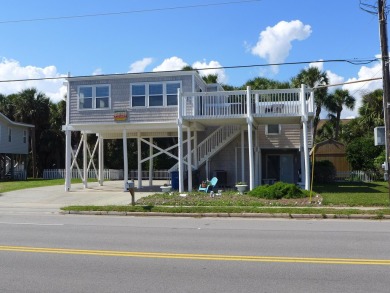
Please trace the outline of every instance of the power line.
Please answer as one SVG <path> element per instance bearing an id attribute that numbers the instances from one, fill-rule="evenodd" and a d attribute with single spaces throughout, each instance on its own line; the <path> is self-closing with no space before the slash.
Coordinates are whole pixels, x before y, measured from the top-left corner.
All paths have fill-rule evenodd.
<path id="1" fill-rule="evenodd" d="M 143 13 L 164 11 L 185 9 L 196 8 L 208 7 L 228 5 L 239 4 L 254 2 L 259 2 L 262 0 L 243 0 L 239 1 L 235 1 L 215 3 L 203 4 L 183 6 L 167 7 L 163 8 L 159 8 L 145 9 L 128 11 L 105 13 L 87 14 L 83 15 L 63 16 L 55 17 L 35 18 L 31 19 L 11 20 L 0 21 L 0 24 L 18 23 L 29 22 L 45 21 L 60 20 L 64 20 L 80 18 L 98 17 L 105 16 L 123 15 L 128 14 Z"/>
<path id="2" fill-rule="evenodd" d="M 191 71 L 215 70 L 224 69 L 234 69 L 245 68 L 262 67 L 277 66 L 294 65 L 298 65 L 314 63 L 327 63 L 344 62 L 349 63 L 353 65 L 359 65 L 368 64 L 380 60 L 380 58 L 362 59 L 355 58 L 353 59 L 336 59 L 309 61 L 286 62 L 282 63 L 272 63 L 258 64 L 244 65 L 226 66 L 203 68 L 195 68 Z M 68 78 L 68 76 L 59 76 L 57 77 L 48 77 L 36 78 L 18 79 L 0 80 L 0 83 L 15 82 L 32 81 L 55 80 Z M 148 71 L 150 72 L 127 73 L 107 74 L 97 75 L 93 75 L 97 77 L 112 76 L 133 75 L 137 75 L 152 73 L 158 73 L 154 71 Z M 158 71 L 161 73 L 180 72 L 184 70 L 169 70 L 167 71 Z M 83 78 L 92 77 L 89 75 L 83 75 L 79 76 L 74 76 L 70 78 Z"/>
<path id="3" fill-rule="evenodd" d="M 327 85 L 323 85 L 315 87 L 315 89 L 324 88 L 339 86 L 344 85 L 359 83 L 363 82 L 367 82 L 377 80 L 382 80 L 382 77 L 378 77 L 380 78 L 374 78 L 359 80 L 347 82 L 332 84 Z"/>

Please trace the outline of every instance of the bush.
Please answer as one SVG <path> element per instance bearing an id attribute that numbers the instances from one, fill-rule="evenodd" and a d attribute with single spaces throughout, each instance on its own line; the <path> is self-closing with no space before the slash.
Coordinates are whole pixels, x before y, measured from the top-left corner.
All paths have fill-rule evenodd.
<path id="1" fill-rule="evenodd" d="M 248 195 L 260 198 L 272 199 L 293 198 L 302 198 L 308 196 L 308 192 L 301 189 L 294 184 L 285 183 L 281 182 L 278 182 L 272 185 L 264 185 L 258 186 L 252 190 L 248 192 Z"/>
<path id="2" fill-rule="evenodd" d="M 316 161 L 314 164 L 314 182 L 317 183 L 325 183 L 334 182 L 336 177 L 336 171 L 335 167 L 331 161 L 327 160 L 322 160 L 324 161 Z"/>

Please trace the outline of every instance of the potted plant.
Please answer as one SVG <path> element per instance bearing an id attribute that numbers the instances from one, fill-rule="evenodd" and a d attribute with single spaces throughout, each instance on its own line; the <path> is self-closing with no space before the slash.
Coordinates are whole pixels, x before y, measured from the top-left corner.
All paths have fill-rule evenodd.
<path id="1" fill-rule="evenodd" d="M 203 182 L 202 180 L 201 187 L 204 188 L 206 188 L 209 184 L 210 186 L 210 182 L 208 180 L 204 180 Z"/>
<path id="2" fill-rule="evenodd" d="M 235 186 L 239 192 L 240 194 L 244 194 L 242 193 L 246 190 L 247 186 L 247 183 L 245 182 L 237 182 Z"/>
<path id="3" fill-rule="evenodd" d="M 160 187 L 163 193 L 164 192 L 170 192 L 172 187 L 171 185 L 165 184 L 162 186 L 160 186 Z"/>

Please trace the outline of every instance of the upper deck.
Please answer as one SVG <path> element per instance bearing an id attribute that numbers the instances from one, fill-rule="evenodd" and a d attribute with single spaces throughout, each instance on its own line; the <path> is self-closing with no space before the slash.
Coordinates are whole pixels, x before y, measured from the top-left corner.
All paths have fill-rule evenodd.
<path id="1" fill-rule="evenodd" d="M 103 132 L 118 136 L 124 128 L 135 135 L 140 132 L 162 132 L 173 135 L 177 132 L 178 118 L 190 123 L 193 129 L 211 125 L 238 124 L 246 124 L 249 119 L 256 124 L 299 124 L 303 117 L 312 117 L 314 106 L 314 97 L 311 89 L 257 90 L 225 91 L 218 85 L 207 85 L 196 72 L 182 71 L 178 72 L 163 72 L 117 75 L 80 77 L 68 77 L 67 129 L 99 133 Z"/>

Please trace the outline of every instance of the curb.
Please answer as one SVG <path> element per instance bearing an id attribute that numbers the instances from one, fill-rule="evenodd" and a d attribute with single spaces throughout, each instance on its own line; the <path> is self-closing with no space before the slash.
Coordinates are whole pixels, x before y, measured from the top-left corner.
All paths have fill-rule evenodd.
<path id="1" fill-rule="evenodd" d="M 185 217 L 202 218 L 206 217 L 221 218 L 271 218 L 294 219 L 352 219 L 375 220 L 390 220 L 390 215 L 384 215 L 380 217 L 375 214 L 353 214 L 349 215 L 337 214 L 299 214 L 277 213 L 172 213 L 150 212 L 128 212 L 106 211 L 60 211 L 59 214 L 88 215 L 100 215 L 121 216 L 164 217 Z"/>

